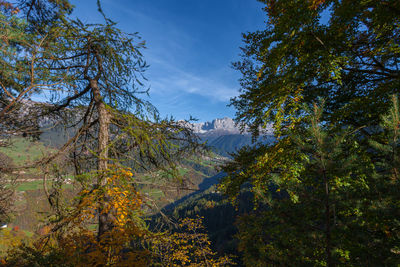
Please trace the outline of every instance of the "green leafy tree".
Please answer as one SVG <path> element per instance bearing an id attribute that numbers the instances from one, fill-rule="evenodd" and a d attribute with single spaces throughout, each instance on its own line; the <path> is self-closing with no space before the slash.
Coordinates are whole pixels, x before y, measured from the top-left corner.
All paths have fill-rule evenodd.
<path id="1" fill-rule="evenodd" d="M 282 126 L 294 123 L 301 114 L 301 103 L 313 104 L 320 96 L 326 100 L 324 114 L 324 118 L 336 123 L 353 125 L 357 127 L 379 124 L 379 116 L 388 110 L 390 103 L 390 95 L 397 92 L 400 78 L 399 71 L 399 13 L 400 9 L 398 1 L 317 1 L 261 0 L 265 5 L 267 24 L 264 30 L 244 34 L 243 60 L 233 65 L 243 74 L 241 95 L 231 101 L 238 111 L 237 119 L 250 125 L 255 134 L 259 126 L 274 120 L 276 131 Z M 367 128 L 363 128 L 360 133 L 368 134 Z"/>
<path id="2" fill-rule="evenodd" d="M 391 229 L 397 229 L 398 205 L 392 190 L 394 184 L 388 173 L 395 173 L 394 153 L 382 152 L 386 150 L 394 151 L 392 130 L 381 124 L 381 114 L 386 113 L 391 105 L 391 95 L 397 92 L 400 78 L 398 61 L 399 51 L 399 4 L 395 1 L 272 1 L 263 1 L 268 19 L 266 29 L 244 35 L 243 61 L 233 64 L 242 74 L 240 95 L 232 100 L 232 105 L 237 108 L 237 122 L 249 125 L 255 138 L 270 121 L 274 123 L 276 142 L 270 145 L 261 144 L 243 149 L 237 153 L 233 162 L 227 164 L 224 168 L 228 175 L 221 182 L 220 189 L 235 199 L 246 185 L 254 192 L 254 196 L 261 204 L 258 210 L 247 216 L 243 216 L 239 228 L 240 249 L 244 252 L 244 262 L 248 265 L 319 265 L 323 266 L 350 265 L 398 265 L 397 237 Z M 324 98 L 324 109 L 317 105 Z"/>

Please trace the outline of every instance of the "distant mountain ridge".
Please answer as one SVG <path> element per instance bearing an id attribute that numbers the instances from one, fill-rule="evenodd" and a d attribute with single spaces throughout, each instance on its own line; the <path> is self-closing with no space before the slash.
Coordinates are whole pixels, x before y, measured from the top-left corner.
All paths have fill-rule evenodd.
<path id="1" fill-rule="evenodd" d="M 226 118 L 217 118 L 210 122 L 193 123 L 191 127 L 195 133 L 200 134 L 210 133 L 216 131 L 222 131 L 233 134 L 238 134 L 240 133 L 240 129 L 235 124 L 234 120 L 228 117 L 224 117 Z"/>
<path id="2" fill-rule="evenodd" d="M 239 124 L 238 126 L 233 119 L 228 117 L 220 118 L 212 120 L 214 121 L 208 122 L 194 123 L 188 124 L 188 127 L 192 129 L 196 134 L 215 134 L 219 135 L 230 134 L 249 134 L 247 125 L 244 128 L 244 132 L 241 132 Z M 267 126 L 268 127 L 261 132 L 268 135 L 273 133 L 272 124 Z"/>
<path id="3" fill-rule="evenodd" d="M 187 127 L 193 130 L 194 133 L 198 135 L 203 142 L 206 142 L 209 147 L 215 152 L 226 157 L 230 157 L 229 154 L 235 152 L 239 149 L 244 146 L 253 144 L 253 140 L 247 126 L 244 127 L 244 131 L 242 133 L 239 125 L 237 125 L 233 119 L 228 117 L 218 118 L 210 122 L 192 123 L 185 123 Z M 266 129 L 260 129 L 260 137 L 256 139 L 256 142 L 268 143 L 274 141 L 272 124 L 269 124 Z"/>

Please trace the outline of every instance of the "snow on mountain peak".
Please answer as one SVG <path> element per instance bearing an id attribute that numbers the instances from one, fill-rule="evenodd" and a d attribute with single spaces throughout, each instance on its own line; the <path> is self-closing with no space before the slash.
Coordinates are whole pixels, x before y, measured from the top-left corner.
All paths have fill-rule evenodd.
<path id="1" fill-rule="evenodd" d="M 194 132 L 198 134 L 204 134 L 220 132 L 224 132 L 228 134 L 240 134 L 240 126 L 235 124 L 235 122 L 232 118 L 226 117 L 222 118 L 217 118 L 210 122 L 190 123 L 188 125 L 189 128 L 193 129 Z M 272 133 L 272 127 L 268 127 L 266 132 L 268 133 Z M 247 133 L 246 128 L 244 133 Z"/>

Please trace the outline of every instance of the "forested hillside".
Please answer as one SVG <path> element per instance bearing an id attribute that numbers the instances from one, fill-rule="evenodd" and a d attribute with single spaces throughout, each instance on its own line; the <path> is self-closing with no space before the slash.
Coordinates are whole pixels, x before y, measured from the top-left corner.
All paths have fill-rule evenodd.
<path id="1" fill-rule="evenodd" d="M 172 53 L 168 62 L 152 61 L 167 67 L 165 84 L 179 89 L 185 98 L 192 92 L 200 102 L 217 93 L 216 104 L 231 97 L 230 106 L 236 109 L 236 119 L 227 118 L 196 124 L 191 117 L 186 121 L 162 116 L 150 100 L 147 73 L 148 66 L 143 50 L 147 47 L 139 32 L 125 32 L 108 14 L 101 0 L 95 1 L 96 21 L 89 21 L 94 17 L 79 18 L 69 0 L 18 0 L 0 2 L 0 266 L 345 266 L 400 266 L 400 102 L 400 2 L 395 0 L 353 1 L 311 0 L 258 0 L 263 7 L 264 23 L 258 30 L 244 32 L 240 58 L 232 67 L 241 75 L 239 93 L 226 96 L 220 94 L 231 91 L 225 87 L 218 91 L 214 86 L 206 93 L 198 89 L 200 75 L 208 74 L 211 82 L 217 74 L 210 70 L 214 62 L 202 59 L 210 71 L 196 70 L 196 77 L 183 69 L 174 69 Z M 183 51 L 184 40 L 191 40 L 198 54 L 202 55 L 196 37 L 176 34 L 181 26 L 194 27 L 191 18 L 173 29 L 170 40 L 161 43 L 170 50 Z M 158 27 L 154 17 L 136 11 L 128 13 Z M 181 105 L 158 80 L 156 84 L 174 106 Z M 183 13 L 190 9 L 177 9 L 191 3 L 167 3 Z M 145 10 L 161 15 L 161 9 L 150 10 L 151 2 Z M 225 79 L 231 76 L 221 70 L 215 72 Z M 182 79 L 174 80 L 172 73 L 179 73 Z M 219 54 L 214 51 L 208 56 L 213 59 Z M 216 46 L 218 40 L 206 39 Z"/>

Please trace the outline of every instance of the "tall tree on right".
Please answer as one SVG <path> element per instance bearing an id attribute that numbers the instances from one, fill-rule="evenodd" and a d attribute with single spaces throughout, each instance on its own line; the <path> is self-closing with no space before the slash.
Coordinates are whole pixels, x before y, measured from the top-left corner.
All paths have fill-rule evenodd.
<path id="1" fill-rule="evenodd" d="M 295 118 L 301 115 L 301 103 L 311 104 L 320 97 L 325 98 L 325 106 L 324 119 L 340 124 L 350 124 L 358 127 L 366 125 L 377 125 L 381 114 L 385 113 L 390 105 L 390 95 L 397 92 L 400 84 L 399 56 L 400 36 L 400 3 L 396 1 L 320 1 L 314 0 L 306 1 L 262 0 L 265 5 L 267 24 L 264 30 L 244 34 L 243 60 L 234 64 L 235 68 L 242 72 L 241 86 L 241 94 L 231 102 L 237 109 L 237 120 L 251 125 L 254 132 L 268 120 L 274 120 L 277 130 L 281 124 L 286 125 L 292 123 Z"/>
<path id="2" fill-rule="evenodd" d="M 400 37 L 400 3 L 396 1 L 301 1 L 269 0 L 264 1 L 267 18 L 266 29 L 244 35 L 243 60 L 233 64 L 242 74 L 240 95 L 231 101 L 237 110 L 236 122 L 249 125 L 254 136 L 258 136 L 262 127 L 273 121 L 277 141 L 271 145 L 260 144 L 252 148 L 246 148 L 238 152 L 233 162 L 228 163 L 224 168 L 228 175 L 222 181 L 220 187 L 222 191 L 235 198 L 244 186 L 250 185 L 256 199 L 266 204 L 252 215 L 243 217 L 239 226 L 240 249 L 244 252 L 244 262 L 249 265 L 314 265 L 318 266 L 355 265 L 395 265 L 399 263 L 399 231 L 398 216 L 400 208 L 396 200 L 398 185 L 396 158 L 397 153 L 395 111 L 391 111 L 391 116 L 382 118 L 380 114 L 387 114 L 391 106 L 396 107 L 397 103 L 390 98 L 400 87 Z"/>

